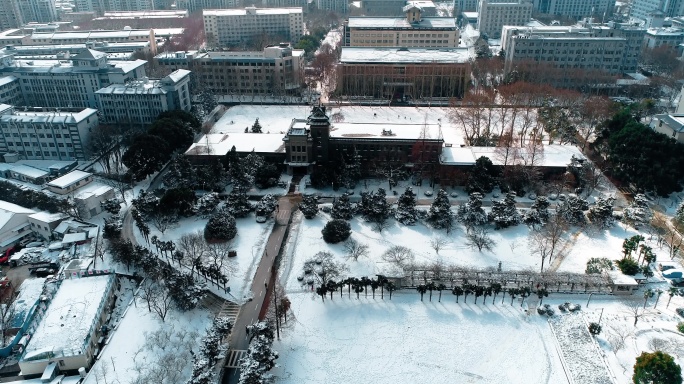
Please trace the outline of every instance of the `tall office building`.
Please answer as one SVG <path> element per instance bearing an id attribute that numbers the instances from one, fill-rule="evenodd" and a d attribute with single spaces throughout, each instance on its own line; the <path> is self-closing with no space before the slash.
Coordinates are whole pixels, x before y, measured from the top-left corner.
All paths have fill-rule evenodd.
<path id="1" fill-rule="evenodd" d="M 612 15 L 616 1 L 614 0 L 534 0 L 534 7 L 535 11 L 540 13 L 575 18 L 577 19 L 590 16 L 595 16 L 599 17 Z"/>
<path id="2" fill-rule="evenodd" d="M 244 9 L 224 9 L 204 10 L 203 14 L 205 33 L 210 44 L 224 46 L 242 43 L 262 33 L 274 36 L 280 36 L 287 41 L 295 43 L 303 36 L 304 26 L 302 8 L 262 8 L 248 7 Z"/>
<path id="3" fill-rule="evenodd" d="M 55 4 L 55 0 L 4 0 L 0 6 L 0 29 L 4 30 L 12 28 L 18 28 L 27 23 L 31 22 L 46 23 L 54 21 L 57 19 Z"/>
<path id="4" fill-rule="evenodd" d="M 154 0 L 75 0 L 76 10 L 79 12 L 95 12 L 99 15 L 101 15 L 105 12 L 128 11 L 142 11 L 155 9 L 155 4 Z"/>
<path id="5" fill-rule="evenodd" d="M 527 0 L 512 0 L 504 1 L 480 0 L 479 6 L 478 29 L 481 35 L 485 35 L 491 38 L 497 38 L 501 36 L 501 30 L 504 25 L 526 25 L 531 19 L 533 4 Z"/>
<path id="6" fill-rule="evenodd" d="M 652 13 L 658 11 L 663 12 L 664 16 L 673 17 L 680 16 L 684 16 L 684 0 L 633 0 L 630 16 L 644 20 Z"/>

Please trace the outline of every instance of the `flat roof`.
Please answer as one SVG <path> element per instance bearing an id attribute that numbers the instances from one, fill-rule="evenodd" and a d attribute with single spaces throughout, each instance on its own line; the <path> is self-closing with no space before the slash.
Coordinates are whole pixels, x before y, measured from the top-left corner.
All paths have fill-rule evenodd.
<path id="1" fill-rule="evenodd" d="M 17 165 L 11 169 L 11 172 L 15 172 L 34 179 L 47 176 L 49 173 L 46 171 L 36 168 L 30 166 L 22 165 Z M 3 115 L 3 117 L 7 115 Z"/>
<path id="2" fill-rule="evenodd" d="M 391 124 L 379 122 L 370 122 L 368 123 L 332 123 L 332 127 L 330 133 L 331 138 L 345 139 L 363 138 L 367 139 L 390 140 L 414 140 L 420 138 L 424 132 L 427 140 L 437 140 L 440 136 L 439 132 L 440 126 L 437 124 L 423 124 L 418 122 L 411 124 Z"/>
<path id="3" fill-rule="evenodd" d="M 501 149 L 497 147 L 462 147 L 444 147 L 442 153 L 442 158 L 441 163 L 447 165 L 473 165 L 477 159 L 483 156 L 489 158 L 494 165 L 503 165 L 503 159 L 501 154 Z M 577 158 L 584 159 L 585 157 L 577 147 L 569 145 L 563 145 L 554 144 L 550 145 L 545 145 L 537 152 L 534 166 L 545 167 L 553 167 L 558 168 L 567 166 L 573 156 Z M 516 162 L 522 164 L 529 162 L 527 148 L 513 148 L 509 154 L 508 163 Z"/>
<path id="4" fill-rule="evenodd" d="M 342 47 L 340 62 L 343 63 L 445 63 L 468 63 L 472 56 L 469 48 L 407 48 L 385 47 Z"/>
<path id="5" fill-rule="evenodd" d="M 97 109 L 87 108 L 77 113 L 69 112 L 26 112 L 15 110 L 13 114 L 0 115 L 0 123 L 9 122 L 28 122 L 73 123 L 78 123 L 92 116 L 97 114 Z"/>
<path id="6" fill-rule="evenodd" d="M 290 14 L 295 13 L 303 13 L 301 7 L 283 7 L 281 8 L 251 8 L 248 10 L 253 11 L 258 15 Z M 239 16 L 247 14 L 248 9 L 204 9 L 203 12 L 203 16 Z"/>
<path id="7" fill-rule="evenodd" d="M 90 173 L 79 170 L 74 170 L 62 176 L 51 181 L 46 185 L 62 189 L 66 188 L 93 175 Z"/>
<path id="8" fill-rule="evenodd" d="M 234 145 L 237 152 L 245 153 L 253 151 L 259 153 L 284 153 L 285 149 L 283 140 L 284 134 L 280 133 L 263 133 L 259 134 L 255 133 L 229 133 L 210 134 L 204 135 L 185 152 L 185 155 L 192 155 L 196 156 L 205 155 L 226 155 Z"/>
<path id="9" fill-rule="evenodd" d="M 102 302 L 115 275 L 101 275 L 95 276 L 64 280 L 51 301 L 44 316 L 33 335 L 21 360 L 29 360 L 33 357 L 39 360 L 44 360 L 39 356 L 48 352 L 61 353 L 65 356 L 79 355 L 85 352 L 82 348 L 100 308 Z"/>
<path id="10" fill-rule="evenodd" d="M 42 295 L 44 284 L 46 280 L 45 278 L 28 278 L 23 281 L 18 289 L 19 293 L 14 302 L 15 310 L 15 315 L 12 323 L 14 327 L 21 327 L 27 316 L 30 310 L 40 297 Z"/>
<path id="11" fill-rule="evenodd" d="M 411 23 L 404 17 L 350 17 L 348 23 L 349 28 L 374 29 L 456 29 L 456 22 L 454 18 L 448 17 L 424 17 L 418 22 Z"/>
<path id="12" fill-rule="evenodd" d="M 40 221 L 46 223 L 54 222 L 62 219 L 67 217 L 65 214 L 61 213 L 51 213 L 46 211 L 42 211 L 36 213 L 29 216 L 29 218 Z"/>

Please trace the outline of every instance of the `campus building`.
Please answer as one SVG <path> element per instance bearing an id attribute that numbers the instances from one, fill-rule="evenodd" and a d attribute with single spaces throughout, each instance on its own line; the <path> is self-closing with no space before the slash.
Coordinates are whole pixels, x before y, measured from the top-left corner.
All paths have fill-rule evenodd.
<path id="1" fill-rule="evenodd" d="M 680 44 L 684 43 L 684 29 L 669 27 L 667 28 L 649 28 L 646 32 L 643 45 L 647 48 L 656 48 L 662 46 L 668 46 L 672 49 L 676 49 Z"/>
<path id="2" fill-rule="evenodd" d="M 205 32 L 208 42 L 215 45 L 226 46 L 244 43 L 258 35 L 265 33 L 270 36 L 280 36 L 285 41 L 296 43 L 304 34 L 304 25 L 302 8 L 262 8 L 248 7 L 244 9 L 224 9 L 204 10 L 203 15 Z"/>
<path id="3" fill-rule="evenodd" d="M 45 32 L 35 30 L 31 28 L 23 29 L 12 29 L 0 32 L 0 42 L 1 46 L 12 45 L 49 45 L 72 44 L 84 44 L 92 42 L 105 42 L 112 43 L 135 42 L 142 42 L 146 41 L 153 45 L 159 41 L 171 39 L 182 34 L 184 30 L 183 28 L 128 29 L 120 30 L 65 31 L 54 30 Z"/>
<path id="4" fill-rule="evenodd" d="M 454 18 L 446 17 L 424 17 L 422 6 L 410 4 L 403 7 L 404 17 L 350 17 L 344 28 L 343 45 L 349 47 L 402 47 L 433 48 L 437 47 L 452 48 L 459 47 L 459 32 Z"/>
<path id="5" fill-rule="evenodd" d="M 0 9 L 0 30 L 14 28 L 18 28 L 25 24 L 32 22 L 47 23 L 57 20 L 57 14 L 54 0 L 3 0 Z"/>
<path id="6" fill-rule="evenodd" d="M 470 54 L 467 48 L 432 49 L 408 48 L 352 47 L 343 47 L 337 70 L 338 79 L 336 92 L 344 96 L 369 97 L 405 101 L 416 99 L 463 97 L 470 75 Z"/>
<path id="7" fill-rule="evenodd" d="M 159 67 L 171 70 L 184 69 L 191 70 L 196 78 L 205 87 L 218 94 L 245 94 L 256 95 L 279 94 L 298 94 L 302 88 L 304 69 L 303 50 L 292 49 L 287 43 L 268 47 L 261 52 L 246 52 L 236 51 L 199 53 L 195 51 L 185 52 L 169 52 L 158 55 L 153 59 Z"/>
<path id="8" fill-rule="evenodd" d="M 0 155 L 15 153 L 22 159 L 33 160 L 84 160 L 88 159 L 87 146 L 90 132 L 100 124 L 96 109 L 85 109 L 78 112 L 23 112 L 7 105 L 0 105 Z"/>
<path id="9" fill-rule="evenodd" d="M 177 0 L 176 3 L 177 9 L 185 9 L 192 13 L 199 10 L 208 9 L 223 9 L 238 8 L 243 5 L 243 0 Z"/>
<path id="10" fill-rule="evenodd" d="M 75 0 L 76 10 L 79 12 L 94 12 L 100 16 L 106 12 L 119 11 L 137 11 L 154 10 L 154 0 Z"/>
<path id="11" fill-rule="evenodd" d="M 146 78 L 122 84 L 114 84 L 96 91 L 97 106 L 102 115 L 102 122 L 109 124 L 119 123 L 126 124 L 147 125 L 153 123 L 161 112 L 178 109 L 190 112 L 191 106 L 191 98 L 189 90 L 190 76 L 190 70 L 179 69 L 159 80 L 150 80 Z"/>
<path id="12" fill-rule="evenodd" d="M 478 25 L 477 28 L 481 35 L 485 35 L 490 38 L 500 38 L 502 27 L 505 25 L 526 25 L 531 20 L 533 4 L 528 0 L 510 0 L 503 2 L 500 0 L 480 0 L 479 7 Z"/>
<path id="13" fill-rule="evenodd" d="M 605 17 L 612 15 L 615 7 L 616 0 L 534 0 L 534 6 L 535 12 L 545 14 L 561 16 L 579 19 L 590 16 Z"/>
<path id="14" fill-rule="evenodd" d="M 645 20 L 655 11 L 662 12 L 663 15 L 669 17 L 684 16 L 684 1 L 680 0 L 633 0 L 631 5 L 630 16 L 638 19 Z"/>

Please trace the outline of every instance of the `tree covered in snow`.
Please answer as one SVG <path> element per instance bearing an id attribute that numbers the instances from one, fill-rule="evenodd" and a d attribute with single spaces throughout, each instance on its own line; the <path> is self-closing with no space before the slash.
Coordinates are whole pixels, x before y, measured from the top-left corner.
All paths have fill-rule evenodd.
<path id="1" fill-rule="evenodd" d="M 470 172 L 466 185 L 466 191 L 469 193 L 477 192 L 482 193 L 490 193 L 495 185 L 497 173 L 491 161 L 488 157 L 482 156 L 476 160 L 475 164 Z"/>
<path id="2" fill-rule="evenodd" d="M 395 219 L 399 222 L 405 225 L 414 225 L 417 220 L 416 199 L 416 195 L 413 191 L 411 187 L 407 187 L 406 189 L 399 198 L 397 202 L 397 208 L 395 214 Z"/>
<path id="3" fill-rule="evenodd" d="M 472 192 L 469 197 L 469 201 L 459 206 L 457 218 L 468 228 L 487 223 L 487 215 L 482 207 L 482 194 L 478 192 Z"/>
<path id="4" fill-rule="evenodd" d="M 590 206 L 586 200 L 571 193 L 564 202 L 563 201 L 557 205 L 557 214 L 565 220 L 568 224 L 582 226 L 587 222 L 584 213 Z"/>
<path id="5" fill-rule="evenodd" d="M 333 219 L 326 223 L 322 231 L 323 238 L 325 242 L 335 244 L 346 240 L 351 234 L 351 229 L 350 225 L 347 221 L 339 219 Z"/>
<path id="6" fill-rule="evenodd" d="M 634 196 L 634 200 L 628 206 L 623 209 L 622 221 L 626 224 L 636 228 L 640 227 L 642 225 L 648 224 L 653 216 L 653 212 L 650 207 L 646 196 L 642 194 L 638 194 Z M 684 212 L 682 212 L 683 216 Z"/>
<path id="7" fill-rule="evenodd" d="M 602 196 L 597 198 L 594 205 L 590 207 L 588 215 L 589 218 L 594 225 L 602 229 L 604 229 L 612 227 L 615 221 L 613 213 L 613 204 L 615 200 L 613 197 L 604 197 Z"/>
<path id="8" fill-rule="evenodd" d="M 252 337 L 246 355 L 240 360 L 240 373 L 239 384 L 261 384 L 273 382 L 274 378 L 269 372 L 275 365 L 275 361 L 279 356 L 277 352 L 272 349 L 272 344 L 274 339 L 272 330 L 269 332 L 264 332 L 253 326 L 252 326 L 249 332 L 254 332 L 256 335 Z"/>
<path id="9" fill-rule="evenodd" d="M 265 162 L 262 166 L 257 169 L 254 175 L 254 182 L 257 187 L 262 189 L 269 188 L 276 186 L 278 182 L 280 176 L 280 172 L 275 164 L 269 162 Z"/>
<path id="10" fill-rule="evenodd" d="M 254 133 L 262 133 L 262 128 L 259 122 L 259 120 L 257 117 L 254 123 L 251 128 L 251 132 Z"/>
<path id="11" fill-rule="evenodd" d="M 222 343 L 223 339 L 231 332 L 233 325 L 232 320 L 224 317 L 215 318 L 211 328 L 208 330 L 206 335 L 202 338 L 199 353 L 194 355 L 192 378 L 186 383 L 191 384 L 207 384 L 215 382 L 215 375 L 216 371 L 215 366 L 221 359 L 227 350 L 226 346 Z"/>
<path id="12" fill-rule="evenodd" d="M 372 202 L 373 192 L 364 191 L 360 192 L 361 200 L 358 206 L 358 212 L 365 218 L 372 210 Z"/>
<path id="13" fill-rule="evenodd" d="M 137 198 L 133 199 L 132 203 L 139 212 L 143 218 L 147 219 L 156 212 L 159 204 L 159 198 L 152 193 L 141 190 Z"/>
<path id="14" fill-rule="evenodd" d="M 235 218 L 225 211 L 220 211 L 213 215 L 206 224 L 204 231 L 204 239 L 211 242 L 223 242 L 231 240 L 237 235 L 237 230 Z"/>
<path id="15" fill-rule="evenodd" d="M 374 192 L 370 193 L 370 204 L 368 204 L 366 211 L 363 211 L 364 217 L 367 221 L 374 223 L 384 223 L 389 216 L 390 210 L 389 202 L 388 204 L 386 197 L 386 192 L 383 188 L 379 188 Z"/>
<path id="16" fill-rule="evenodd" d="M 684 225 L 684 201 L 682 201 L 676 210 L 675 214 L 673 218 L 674 221 L 676 225 L 680 226 L 680 227 Z"/>
<path id="17" fill-rule="evenodd" d="M 537 228 L 546 224 L 550 216 L 548 209 L 550 204 L 546 196 L 538 196 L 537 198 L 530 208 L 525 214 L 524 219 L 523 218 L 524 223 L 532 228 Z"/>
<path id="18" fill-rule="evenodd" d="M 101 205 L 103 209 L 109 213 L 113 214 L 115 215 L 119 213 L 121 209 L 121 203 L 118 199 L 114 198 L 110 199 L 108 199 L 102 202 Z"/>
<path id="19" fill-rule="evenodd" d="M 171 296 L 172 301 L 177 308 L 183 311 L 193 310 L 206 295 L 206 287 L 202 284 L 198 282 L 189 274 L 178 272 L 174 272 L 166 280 L 165 284 Z"/>
<path id="20" fill-rule="evenodd" d="M 347 266 L 343 263 L 335 261 L 333 256 L 330 252 L 322 251 L 317 253 L 312 257 L 306 260 L 303 265 L 303 271 L 305 275 L 312 274 L 319 284 L 321 286 L 326 286 L 329 281 L 341 281 L 347 271 Z"/>
<path id="21" fill-rule="evenodd" d="M 260 200 L 257 204 L 255 211 L 257 216 L 267 216 L 271 214 L 275 209 L 277 205 L 277 201 L 275 197 L 271 194 L 265 194 Z"/>
<path id="22" fill-rule="evenodd" d="M 354 188 L 361 177 L 361 157 L 354 148 L 349 155 L 343 154 L 340 160 L 339 183 L 346 188 Z"/>
<path id="23" fill-rule="evenodd" d="M 499 201 L 494 201 L 493 204 L 492 209 L 489 215 L 489 220 L 494 222 L 496 229 L 500 229 L 518 225 L 522 220 L 521 216 L 516 207 L 516 203 L 515 199 L 516 195 L 514 191 L 509 191 L 503 199 Z"/>
<path id="24" fill-rule="evenodd" d="M 304 195 L 302 201 L 299 205 L 299 208 L 305 218 L 309 219 L 313 219 L 317 214 L 319 210 L 318 203 L 318 196 L 310 194 L 311 195 Z"/>
<path id="25" fill-rule="evenodd" d="M 215 212 L 216 208 L 220 201 L 218 193 L 212 192 L 204 195 L 198 199 L 196 203 L 194 208 L 197 213 L 202 217 L 208 217 Z"/>
<path id="26" fill-rule="evenodd" d="M 453 226 L 454 216 L 451 210 L 451 206 L 446 191 L 442 189 L 440 189 L 431 205 L 428 213 L 427 222 L 435 228 L 438 229 L 446 229 L 448 233 Z"/>
<path id="27" fill-rule="evenodd" d="M 346 192 L 333 202 L 331 216 L 333 219 L 350 220 L 353 216 L 353 212 L 349 196 Z"/>
<path id="28" fill-rule="evenodd" d="M 233 189 L 228 196 L 226 202 L 224 209 L 228 211 L 231 215 L 237 218 L 243 218 L 249 215 L 250 210 L 251 211 L 252 207 L 248 200 L 248 198 L 245 190 L 241 188 L 233 188 Z"/>

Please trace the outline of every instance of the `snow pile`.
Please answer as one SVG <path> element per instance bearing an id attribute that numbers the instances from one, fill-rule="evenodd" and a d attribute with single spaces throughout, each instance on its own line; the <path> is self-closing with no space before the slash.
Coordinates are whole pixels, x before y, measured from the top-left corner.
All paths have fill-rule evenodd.
<path id="1" fill-rule="evenodd" d="M 588 327 L 581 314 L 574 313 L 565 315 L 556 316 L 549 319 L 549 323 L 553 329 L 564 358 L 565 364 L 574 383 L 583 384 L 611 384 L 613 383 L 588 331 Z"/>

